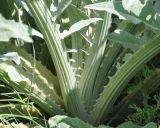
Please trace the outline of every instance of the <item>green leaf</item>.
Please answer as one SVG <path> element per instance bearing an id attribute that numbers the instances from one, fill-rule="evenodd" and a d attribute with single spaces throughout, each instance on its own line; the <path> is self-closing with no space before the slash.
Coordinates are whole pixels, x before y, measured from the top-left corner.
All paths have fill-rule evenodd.
<path id="1" fill-rule="evenodd" d="M 102 57 L 103 59 L 104 51 L 106 46 L 106 42 L 105 38 L 108 33 L 109 29 L 111 25 L 111 14 L 105 12 L 101 14 L 101 18 L 103 18 L 103 21 L 96 24 L 94 40 L 93 41 L 93 45 L 90 49 L 89 51 L 89 55 L 87 57 L 85 62 L 84 69 L 81 76 L 79 85 L 80 87 L 82 99 L 84 100 L 86 105 L 86 109 L 90 111 L 90 110 L 93 106 L 93 102 L 92 98 L 94 97 L 93 93 L 95 78 L 96 80 L 97 73 L 99 69 L 99 67 L 101 63 Z"/>
<path id="2" fill-rule="evenodd" d="M 87 26 L 91 24 L 92 23 L 96 22 L 103 19 L 99 18 L 91 18 L 86 20 L 82 20 L 78 22 L 77 22 L 70 27 L 69 30 L 64 30 L 61 34 L 61 38 L 63 39 L 78 31 Z"/>
<path id="3" fill-rule="evenodd" d="M 133 122 L 130 121 L 128 122 L 123 123 L 116 127 L 119 128 L 157 128 L 157 125 L 155 123 L 151 122 L 147 124 L 144 126 L 143 127 L 133 123 Z"/>
<path id="4" fill-rule="evenodd" d="M 109 126 L 104 125 L 101 125 L 96 128 L 114 128 Z"/>
<path id="5" fill-rule="evenodd" d="M 151 122 L 142 127 L 143 128 L 157 128 L 157 125 L 155 123 Z"/>
<path id="6" fill-rule="evenodd" d="M 137 85 L 133 87 L 128 90 L 128 95 L 123 98 L 116 106 L 114 109 L 116 113 L 116 115 L 110 120 L 109 124 L 110 124 L 117 120 L 122 119 L 122 120 L 128 115 L 129 111 L 126 112 L 126 108 L 129 108 L 129 105 L 134 104 L 135 104 L 135 101 L 141 101 L 143 94 L 147 94 L 148 95 L 152 93 L 158 88 L 159 88 L 160 84 L 160 69 L 155 69 L 157 70 L 152 71 L 152 73 L 142 81 L 140 81 Z M 145 114 L 148 113 L 148 112 L 145 107 L 143 112 L 141 109 L 139 113 L 138 107 L 132 105 L 132 107 L 135 111 L 136 109 L 137 114 L 135 114 L 136 121 L 137 119 L 136 123 L 141 124 L 142 120 L 147 119 L 145 118 L 150 118 L 150 114 L 149 114 Z M 132 120 L 133 118 L 133 114 L 132 117 L 128 120 Z M 154 115 L 154 114 L 153 110 L 151 113 Z M 140 116 L 142 115 L 146 115 L 147 116 Z M 136 118 L 137 116 L 138 114 L 138 118 Z M 142 91 L 143 89 L 143 93 Z M 125 115 L 124 113 L 125 111 Z M 123 118 L 122 116 L 123 114 Z"/>
<path id="7" fill-rule="evenodd" d="M 90 123 L 95 124 L 99 124 L 110 111 L 117 98 L 126 86 L 129 81 L 145 64 L 152 58 L 157 55 L 160 51 L 160 44 L 159 46 L 160 35 L 157 35 L 151 40 L 146 43 L 145 46 L 136 51 L 130 59 L 122 65 L 120 69 L 116 72 L 114 76 L 112 76 L 109 82 L 105 87 L 99 98 L 96 103 L 93 110 L 90 115 L 89 120 Z"/>
<path id="8" fill-rule="evenodd" d="M 52 19 L 54 20 L 60 15 L 62 14 L 67 7 L 71 4 L 72 0 L 61 0 L 58 4 L 58 6 L 55 6 L 54 3 L 51 4 L 50 9 L 53 14 L 54 18 Z"/>
<path id="9" fill-rule="evenodd" d="M 53 62 L 54 60 L 54 65 L 56 70 L 59 81 L 63 99 L 66 108 L 69 112 L 71 114 L 74 116 L 77 116 L 85 120 L 87 116 L 84 106 L 82 102 L 79 94 L 79 90 L 76 87 L 76 81 L 73 70 L 72 69 L 69 62 L 68 61 L 68 57 L 66 51 L 63 50 L 67 48 L 66 47 L 62 40 L 60 38 L 59 31 L 60 30 L 56 29 L 56 23 L 51 19 L 52 17 L 50 12 L 44 0 L 34 0 L 30 1 L 26 0 L 25 1 L 33 16 L 37 25 L 43 34 L 44 35 L 45 43 L 46 43 L 50 53 L 52 60 Z"/>
<path id="10" fill-rule="evenodd" d="M 130 121 L 128 122 L 126 122 L 121 124 L 116 128 L 140 128 L 142 127 L 135 124 Z"/>
<path id="11" fill-rule="evenodd" d="M 15 67 L 11 66 L 7 66 L 5 70 L 7 73 L 11 81 L 16 82 L 26 81 L 25 80 L 25 79 L 22 75 L 17 72 Z"/>
<path id="12" fill-rule="evenodd" d="M 141 15 L 140 14 L 143 8 L 143 4 L 138 0 L 133 0 L 135 1 L 129 0 L 122 0 L 122 4 L 124 9 L 125 10 L 129 12 L 132 12 L 137 15 Z"/>
<path id="13" fill-rule="evenodd" d="M 63 116 L 59 115 L 55 115 L 57 116 L 52 117 L 48 120 L 49 126 L 49 128 L 91 128 L 93 127 L 88 124 L 77 118 L 73 118 L 65 116 L 61 115 Z"/>
<path id="14" fill-rule="evenodd" d="M 122 45 L 127 48 L 129 48 L 133 50 L 136 50 L 143 46 L 145 43 L 145 41 L 144 40 L 133 35 L 126 31 L 118 29 L 115 30 L 115 31 L 110 34 L 107 35 L 107 38 L 111 40 L 121 44 Z"/>
<path id="15" fill-rule="evenodd" d="M 140 2 L 140 0 L 124 0 L 120 1 L 114 1 L 104 2 L 88 5 L 85 7 L 87 8 L 96 10 L 105 11 L 112 13 L 118 16 L 119 16 L 120 19 L 129 20 L 131 22 L 136 24 L 142 22 L 146 24 L 148 26 L 154 29 L 159 30 L 160 28 L 160 19 L 159 15 L 156 11 L 155 7 L 153 6 L 152 1 L 148 0 L 145 0 L 144 4 Z"/>
<path id="16" fill-rule="evenodd" d="M 159 0 L 155 0 L 156 4 L 155 2 L 155 7 L 156 11 L 158 14 L 159 16 L 160 12 L 160 7 L 159 9 L 160 5 L 160 1 Z"/>
<path id="17" fill-rule="evenodd" d="M 26 42 L 33 42 L 32 38 L 29 36 L 37 36 L 43 38 L 43 35 L 41 33 L 34 29 L 30 27 L 19 22 L 17 22 L 10 20 L 6 20 L 0 13 L 0 41 L 9 41 L 10 38 L 19 38 Z"/>
<path id="18" fill-rule="evenodd" d="M 21 62 L 20 58 L 17 52 L 11 52 L 1 55 L 0 56 L 0 62 L 3 61 L 1 62 L 8 60 L 14 61 L 18 66 Z"/>
<path id="19" fill-rule="evenodd" d="M 4 45 L 10 53 L 14 53 L 12 52 L 16 50 L 21 60 L 21 64 L 17 65 L 10 61 L 13 58 L 4 60 L 0 64 L 0 80 L 7 84 L 9 87 L 13 87 L 16 90 L 31 95 L 31 100 L 35 102 L 38 105 L 44 110 L 50 114 L 52 115 L 57 114 L 64 114 L 64 110 L 60 107 L 64 106 L 63 102 L 61 98 L 57 93 L 54 87 L 59 86 L 57 82 L 57 78 L 39 62 L 35 60 L 34 59 L 33 57 L 23 50 L 18 48 L 13 45 L 5 43 Z"/>
<path id="20" fill-rule="evenodd" d="M 72 51 L 72 59 L 76 60 L 74 61 L 76 62 L 71 63 L 72 67 L 74 68 L 74 72 L 76 77 L 77 83 L 80 78 L 81 73 L 83 69 L 84 61 L 85 56 L 86 58 L 86 54 L 84 54 L 82 50 L 84 47 L 84 43 L 82 35 L 78 32 L 76 32 L 71 35 L 72 43 L 71 41 L 72 48 L 70 49 L 76 49 L 77 51 L 77 53 L 73 53 Z M 78 6 L 70 5 L 67 10 L 68 17 L 70 21 L 70 25 L 72 25 L 77 22 L 83 19 L 89 19 L 89 18 L 83 11 L 78 8 L 76 7 Z M 86 26 L 86 28 L 81 31 L 85 31 L 87 28 Z"/>
<path id="21" fill-rule="evenodd" d="M 30 11 L 29 10 L 29 9 L 24 1 L 25 0 L 15 0 L 17 4 L 18 5 L 19 5 L 23 8 L 31 15 L 32 15 Z"/>
<path id="22" fill-rule="evenodd" d="M 118 16 L 119 16 L 119 18 L 124 20 L 126 18 L 122 16 L 121 15 L 121 14 L 115 10 L 113 3 L 110 1 L 106 1 L 108 2 L 101 2 L 93 4 L 87 5 L 86 4 L 85 8 L 101 11 L 104 11 L 112 13 Z"/>

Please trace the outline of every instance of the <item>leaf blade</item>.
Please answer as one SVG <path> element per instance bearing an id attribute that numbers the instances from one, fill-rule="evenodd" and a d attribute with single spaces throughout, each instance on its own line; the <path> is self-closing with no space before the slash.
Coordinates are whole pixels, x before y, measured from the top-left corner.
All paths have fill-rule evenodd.
<path id="1" fill-rule="evenodd" d="M 140 23 L 141 22 L 145 23 L 148 26 L 156 30 L 160 30 L 160 17 L 156 10 L 151 1 L 147 0 L 145 0 L 144 4 L 141 3 L 140 0 L 132 1 L 133 0 L 129 0 L 127 1 L 123 0 L 121 1 L 116 1 L 102 2 L 94 4 L 88 5 L 85 7 L 87 8 L 96 10 L 105 11 L 112 13 L 118 16 L 119 16 L 119 18 L 124 20 L 128 20 L 133 23 L 136 24 Z"/>
<path id="2" fill-rule="evenodd" d="M 29 36 L 37 36 L 41 38 L 43 38 L 43 35 L 41 33 L 34 29 L 30 27 L 19 22 L 12 21 L 10 20 L 6 20 L 1 14 L 0 17 L 0 41 L 9 41 L 10 38 L 19 38 L 27 42 L 33 42 L 32 38 Z"/>
<path id="3" fill-rule="evenodd" d="M 70 30 L 64 30 L 61 34 L 61 38 L 63 39 L 78 31 L 79 31 L 85 27 L 95 22 L 102 20 L 101 18 L 89 18 L 91 19 L 82 20 L 75 23 L 68 29 Z"/>
<path id="4" fill-rule="evenodd" d="M 107 35 L 107 38 L 120 44 L 124 46 L 122 47 L 130 48 L 132 50 L 137 50 L 145 44 L 145 40 L 144 40 L 141 38 L 136 37 L 128 32 L 123 30 L 117 29 L 115 31 Z"/>

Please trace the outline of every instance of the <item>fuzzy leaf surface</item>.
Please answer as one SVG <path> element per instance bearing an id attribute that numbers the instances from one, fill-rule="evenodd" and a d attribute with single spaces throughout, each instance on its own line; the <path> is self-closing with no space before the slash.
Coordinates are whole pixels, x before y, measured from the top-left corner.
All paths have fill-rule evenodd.
<path id="1" fill-rule="evenodd" d="M 102 2 L 94 4 L 88 5 L 87 4 L 86 8 L 91 9 L 102 11 L 106 11 L 114 14 L 118 16 L 119 16 L 119 18 L 124 20 L 128 20 L 133 23 L 136 24 L 140 23 L 141 22 L 145 23 L 148 26 L 154 29 L 159 30 L 160 28 L 160 17 L 156 10 L 157 10 L 152 3 L 153 2 L 149 0 L 145 0 L 144 4 L 143 2 L 142 4 L 140 0 L 124 0 L 120 1 L 116 1 Z"/>
<path id="2" fill-rule="evenodd" d="M 82 20 L 78 22 L 77 22 L 70 27 L 69 30 L 64 30 L 61 34 L 61 38 L 63 39 L 78 31 L 91 24 L 92 23 L 96 22 L 103 19 L 100 18 L 91 18 L 86 20 Z"/>
<path id="3" fill-rule="evenodd" d="M 62 14 L 67 7 L 71 4 L 72 0 L 61 0 L 58 4 L 58 6 L 55 6 L 54 3 L 51 4 L 50 9 L 54 16 L 54 20 L 60 15 Z"/>
<path id="4" fill-rule="evenodd" d="M 107 38 L 120 44 L 127 48 L 131 48 L 129 49 L 135 50 L 139 49 L 141 46 L 145 44 L 145 41 L 141 38 L 139 38 L 133 35 L 126 31 L 118 29 L 115 30 L 115 31 L 110 34 L 108 34 Z"/>
<path id="5" fill-rule="evenodd" d="M 10 20 L 6 20 L 1 14 L 0 16 L 0 41 L 9 41 L 10 38 L 19 38 L 26 42 L 33 42 L 32 38 L 29 36 L 37 36 L 43 38 L 43 35 L 41 33 L 34 29 L 26 25 L 19 22 L 17 22 Z"/>
<path id="6" fill-rule="evenodd" d="M 65 116 L 57 115 L 55 116 L 50 118 L 48 122 L 49 124 L 49 128 L 56 128 L 54 127 L 59 128 L 92 128 L 90 125 L 77 118 L 73 118 Z"/>

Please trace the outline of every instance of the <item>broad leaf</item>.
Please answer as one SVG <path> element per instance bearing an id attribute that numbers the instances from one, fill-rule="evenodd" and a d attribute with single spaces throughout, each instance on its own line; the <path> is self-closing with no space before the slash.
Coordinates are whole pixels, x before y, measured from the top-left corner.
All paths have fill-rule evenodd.
<path id="1" fill-rule="evenodd" d="M 16 0 L 16 3 L 26 10 L 32 17 L 31 11 L 30 13 L 29 9 L 26 4 L 23 0 Z"/>
<path id="2" fill-rule="evenodd" d="M 44 35 L 45 43 L 46 43 L 48 48 L 55 67 L 60 84 L 60 86 L 64 103 L 66 108 L 73 116 L 77 116 L 83 119 L 85 119 L 87 115 L 86 110 L 85 112 L 84 106 L 80 99 L 81 99 L 78 91 L 80 91 L 76 88 L 76 81 L 73 70 L 72 69 L 69 62 L 68 61 L 67 53 L 63 50 L 66 48 L 65 45 L 60 38 L 59 34 L 58 33 L 59 31 L 53 27 L 57 25 L 56 24 L 52 19 L 50 11 L 48 9 L 46 4 L 44 0 L 34 0 L 30 1 L 26 0 L 25 1 L 27 5 L 31 11 L 34 18 L 39 28 L 43 34 Z"/>
<path id="3" fill-rule="evenodd" d="M 158 14 L 159 16 L 160 14 L 160 7 L 159 9 L 160 5 L 160 0 L 156 0 L 155 7 L 156 11 Z"/>
<path id="4" fill-rule="evenodd" d="M 0 62 L 3 61 L 9 60 L 13 61 L 17 64 L 19 65 L 21 62 L 20 58 L 18 54 L 19 53 L 13 52 L 9 52 L 11 53 L 5 53 L 7 54 L 0 55 Z"/>
<path id="5" fill-rule="evenodd" d="M 7 66 L 5 70 L 8 74 L 9 77 L 11 81 L 16 82 L 18 82 L 25 81 L 25 77 L 24 77 L 16 71 L 16 68 L 12 66 Z"/>
<path id="6" fill-rule="evenodd" d="M 1 64 L 0 62 L 0 80 L 7 84 L 7 86 L 12 87 L 16 90 L 28 94 L 30 93 L 32 101 L 33 101 L 43 109 L 50 114 L 64 114 L 63 109 L 59 106 L 63 106 L 63 104 L 62 100 L 57 93 L 58 80 L 49 70 L 38 61 L 37 61 L 29 54 L 23 50 L 18 48 L 11 44 L 7 43 L 3 44 L 3 46 L 10 52 L 1 56 L 3 57 Z M 12 61 L 20 63 L 21 64 L 18 65 L 12 62 Z M 18 55 L 14 52 L 12 51 L 17 51 Z M 0 47 L 2 47 L 1 43 Z M 20 58 L 20 62 L 19 61 Z"/>
<path id="7" fill-rule="evenodd" d="M 126 122 L 121 124 L 116 128 L 157 128 L 157 125 L 155 123 L 151 122 L 147 124 L 144 126 L 143 127 L 133 123 L 134 122 L 128 121 L 130 122 Z"/>
<path id="8" fill-rule="evenodd" d="M 49 128 L 92 128 L 90 125 L 84 122 L 77 118 L 73 118 L 65 116 L 57 115 L 55 116 L 50 118 L 48 122 L 49 124 Z"/>
<path id="9" fill-rule="evenodd" d="M 7 60 L 5 61 L 6 62 L 0 63 L 0 80 L 7 84 L 11 87 L 18 91 L 23 92 L 30 95 L 31 100 L 33 101 L 47 112 L 51 114 L 64 114 L 64 112 L 59 105 L 63 104 L 60 97 L 57 95 L 52 85 L 50 85 L 55 83 L 49 83 L 50 81 L 51 80 L 43 76 L 43 72 L 41 76 L 41 74 L 40 70 L 36 69 L 33 72 L 34 67 L 32 67 L 31 62 L 27 61 L 25 58 L 21 58 L 23 62 L 23 66 L 19 65 L 15 65 L 14 63 Z M 36 77 L 33 78 L 34 74 Z M 41 68 L 45 69 L 42 67 L 41 67 Z M 23 69 L 25 68 L 26 70 Z"/>
<path id="10" fill-rule="evenodd" d="M 106 2 L 102 2 L 88 5 L 85 6 L 85 8 L 96 10 L 101 11 L 106 11 L 114 14 L 118 16 L 119 16 L 119 18 L 124 20 L 126 18 L 122 16 L 121 15 L 121 14 L 115 10 L 113 3 L 110 1 Z"/>
<path id="11" fill-rule="evenodd" d="M 160 28 L 160 17 L 156 11 L 157 9 L 155 8 L 150 0 L 145 0 L 144 4 L 139 1 L 141 0 L 123 0 L 121 1 L 114 1 L 104 2 L 88 5 L 85 7 L 87 8 L 96 10 L 105 11 L 112 13 L 118 16 L 119 16 L 120 19 L 123 19 L 131 21 L 131 22 L 136 24 L 142 22 L 143 22 L 148 26 L 154 29 L 159 30 Z"/>
<path id="12" fill-rule="evenodd" d="M 77 51 L 77 53 L 73 53 L 72 51 L 72 59 L 76 60 L 74 61 L 76 62 L 71 63 L 71 65 L 73 68 L 73 70 L 75 74 L 77 82 L 78 83 L 81 73 L 83 69 L 83 66 L 85 62 L 84 58 L 86 57 L 86 53 L 85 55 L 82 50 L 84 47 L 85 42 L 84 42 L 83 38 L 80 33 L 82 32 L 86 33 L 86 29 L 87 31 L 88 29 L 87 27 L 82 30 L 83 31 L 73 33 L 71 36 L 71 42 L 72 40 L 71 44 L 72 48 L 70 49 L 76 49 Z M 89 19 L 89 18 L 85 13 L 85 12 L 73 5 L 70 5 L 67 9 L 67 11 L 68 17 L 70 21 L 70 25 L 72 25 L 77 22 L 83 19 L 84 20 Z M 73 1 L 73 3 L 75 2 L 77 1 Z M 85 47 L 87 47 L 86 44 Z"/>
<path id="13" fill-rule="evenodd" d="M 9 41 L 10 38 L 19 38 L 26 42 L 33 42 L 32 38 L 29 36 L 37 36 L 43 38 L 43 35 L 41 33 L 34 29 L 30 27 L 19 22 L 17 22 L 10 20 L 6 20 L 1 14 L 0 16 L 0 41 Z"/>
<path id="14" fill-rule="evenodd" d="M 114 128 L 109 126 L 104 125 L 101 125 L 96 128 Z"/>
<path id="15" fill-rule="evenodd" d="M 51 4 L 50 9 L 53 14 L 53 18 L 54 16 L 53 20 L 55 20 L 58 16 L 62 14 L 67 7 L 71 4 L 72 0 L 61 0 L 59 4 L 58 2 L 58 6 L 55 6 L 54 3 Z M 55 2 L 55 1 L 54 0 L 54 2 Z"/>
<path id="16" fill-rule="evenodd" d="M 145 44 L 145 47 L 141 48 L 134 53 L 130 59 L 126 62 L 121 67 L 116 73 L 110 80 L 107 85 L 104 89 L 96 103 L 92 112 L 89 118 L 89 122 L 93 124 L 98 124 L 110 111 L 117 98 L 126 86 L 128 82 L 147 62 L 160 52 L 159 42 L 160 38 L 160 34 L 156 36 Z"/>
<path id="17" fill-rule="evenodd" d="M 133 50 L 137 50 L 138 49 L 143 45 L 145 44 L 145 41 L 142 39 L 135 36 L 134 36 L 128 32 L 123 30 L 118 29 L 116 30 L 110 34 L 107 35 L 107 38 L 121 44 L 122 45 L 127 48 L 129 48 Z"/>
<path id="18" fill-rule="evenodd" d="M 83 20 L 82 20 L 72 25 L 69 29 L 70 30 L 64 30 L 61 34 L 61 38 L 63 39 L 78 31 L 87 26 L 91 24 L 92 23 L 96 22 L 103 19 L 99 18 L 89 18 L 91 19 Z"/>
<path id="19" fill-rule="evenodd" d="M 142 127 L 135 124 L 130 121 L 128 122 L 126 122 L 121 124 L 116 128 L 140 128 Z"/>
<path id="20" fill-rule="evenodd" d="M 147 124 L 143 127 L 141 128 L 157 128 L 157 125 L 155 123 L 151 122 Z"/>

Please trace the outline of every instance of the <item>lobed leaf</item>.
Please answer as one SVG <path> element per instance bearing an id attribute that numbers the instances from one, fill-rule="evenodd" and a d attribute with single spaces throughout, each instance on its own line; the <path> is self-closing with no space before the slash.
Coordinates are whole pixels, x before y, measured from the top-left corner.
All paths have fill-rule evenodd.
<path id="1" fill-rule="evenodd" d="M 12 49 L 14 52 L 15 48 L 19 54 L 19 56 L 21 60 L 21 64 L 17 65 L 16 65 L 10 60 L 6 59 L 6 60 L 0 63 L 0 80 L 2 81 L 11 87 L 12 87 L 18 91 L 21 91 L 27 94 L 28 95 L 30 95 L 31 99 L 32 100 L 43 109 L 47 112 L 52 115 L 57 114 L 64 114 L 63 108 L 62 110 L 61 107 L 63 104 L 61 97 L 58 95 L 57 94 L 55 88 L 57 85 L 57 80 L 54 75 L 50 73 L 47 69 L 38 62 L 33 59 L 34 58 L 24 51 L 20 49 L 16 49 L 14 46 L 10 45 L 10 49 L 8 50 L 12 52 Z M 34 62 L 36 65 L 36 66 L 33 64 Z"/>
<path id="2" fill-rule="evenodd" d="M 61 34 L 61 38 L 63 39 L 78 31 L 91 24 L 92 23 L 102 20 L 101 18 L 89 18 L 91 19 L 82 20 L 78 22 L 77 22 L 70 27 L 69 30 L 64 30 Z"/>
<path id="3" fill-rule="evenodd" d="M 10 38 L 17 38 L 21 39 L 26 42 L 33 42 L 32 38 L 29 36 L 37 36 L 41 38 L 43 38 L 43 35 L 41 33 L 34 29 L 30 27 L 19 22 L 17 22 L 10 20 L 6 20 L 1 14 L 0 16 L 0 41 L 9 41 Z"/>
<path id="4" fill-rule="evenodd" d="M 120 1 L 114 1 L 104 2 L 88 5 L 85 7 L 87 8 L 96 10 L 105 11 L 115 14 L 115 15 L 119 16 L 119 18 L 124 20 L 128 20 L 133 23 L 137 24 L 141 22 L 145 23 L 148 26 L 156 30 L 160 30 L 160 17 L 159 13 L 156 12 L 157 9 L 154 6 L 150 0 L 145 0 L 144 4 L 139 0 L 124 0 Z"/>
<path id="5" fill-rule="evenodd" d="M 141 38 L 139 38 L 135 36 L 124 30 L 116 29 L 115 31 L 107 35 L 107 38 L 120 44 L 124 46 L 123 47 L 132 49 L 133 50 L 137 50 L 145 44 L 145 40 L 144 40 Z"/>
<path id="6" fill-rule="evenodd" d="M 107 34 L 111 25 L 111 14 L 107 13 L 104 13 L 100 16 L 103 17 L 103 21 L 96 24 L 95 34 L 93 42 L 93 46 L 89 49 L 89 54 L 86 59 L 85 66 L 84 64 L 84 69 L 81 76 L 79 86 L 80 86 L 81 94 L 82 97 L 85 103 L 86 107 L 87 110 L 90 111 L 91 107 L 92 109 L 93 101 L 92 101 L 94 85 L 95 79 L 97 75 L 98 69 L 99 71 L 100 64 L 102 60 L 104 53 L 105 48 L 106 46 L 106 42 L 105 37 Z"/>
<path id="7" fill-rule="evenodd" d="M 138 125 L 133 123 L 134 122 L 129 121 L 124 123 L 123 123 L 116 127 L 119 128 L 140 128 L 142 127 Z"/>
<path id="8" fill-rule="evenodd" d="M 93 124 L 99 124 L 101 120 L 102 121 L 106 114 L 108 114 L 115 101 L 121 92 L 126 86 L 129 80 L 140 70 L 143 65 L 160 52 L 160 47 L 159 42 L 160 36 L 159 34 L 151 40 L 146 43 L 146 45 L 138 50 L 136 52 L 128 61 L 123 64 L 123 65 L 110 80 L 108 84 L 105 87 L 99 98 L 96 103 L 94 108 L 89 118 L 89 122 L 90 122 Z"/>
<path id="9" fill-rule="evenodd" d="M 79 92 L 79 91 L 76 87 L 76 80 L 72 69 L 69 62 L 68 61 L 68 57 L 66 51 L 63 50 L 67 48 L 63 42 L 60 37 L 59 32 L 56 28 L 56 24 L 55 21 L 52 20 L 52 16 L 44 0 L 34 0 L 30 1 L 26 0 L 25 1 L 31 12 L 34 18 L 37 25 L 43 34 L 44 36 L 44 38 L 48 48 L 51 55 L 52 61 L 54 61 L 55 68 L 57 72 L 57 74 L 59 81 L 62 94 L 64 103 L 66 108 L 71 115 L 80 117 L 85 120 L 87 116 L 87 113 L 86 113 L 83 105 L 80 99 Z"/>
<path id="10" fill-rule="evenodd" d="M 147 124 L 144 126 L 140 126 L 136 124 L 132 123 L 134 122 L 129 121 L 124 123 L 123 123 L 116 127 L 117 128 L 157 128 L 157 125 L 155 123 L 151 122 Z"/>
<path id="11" fill-rule="evenodd" d="M 8 60 L 14 61 L 18 66 L 21 62 L 21 60 L 17 52 L 11 52 L 1 55 L 0 56 L 0 64 L 2 60 L 2 62 Z"/>
<path id="12" fill-rule="evenodd" d="M 83 69 L 84 58 L 86 57 L 82 50 L 85 46 L 87 47 L 85 43 L 84 41 L 83 43 L 83 38 L 80 33 L 82 32 L 76 32 L 71 35 L 72 43 L 71 41 L 72 48 L 70 49 L 76 49 L 77 51 L 77 53 L 73 53 L 72 51 L 72 54 L 71 58 L 75 60 L 75 62 L 71 63 L 71 67 L 72 66 L 76 77 L 77 83 L 78 86 L 78 82 L 81 75 L 81 73 Z M 67 10 L 67 13 L 70 20 L 70 25 L 72 25 L 77 22 L 81 20 L 82 19 L 89 19 L 89 17 L 81 10 L 75 6 L 74 5 L 70 5 Z M 87 27 L 86 28 L 81 31 L 86 31 Z"/>
<path id="13" fill-rule="evenodd" d="M 90 125 L 84 122 L 77 118 L 73 118 L 65 116 L 59 115 L 55 115 L 57 116 L 52 117 L 48 120 L 49 126 L 49 128 L 92 128 Z"/>
<path id="14" fill-rule="evenodd" d="M 53 20 L 55 20 L 58 16 L 62 14 L 67 7 L 71 4 L 72 0 L 61 0 L 58 4 L 58 6 L 55 6 L 54 3 L 51 4 L 50 9 L 53 14 Z"/>

